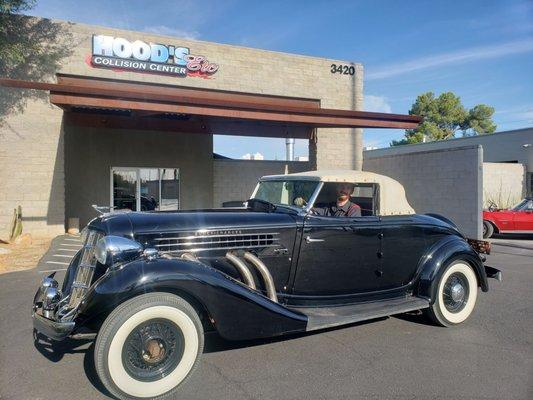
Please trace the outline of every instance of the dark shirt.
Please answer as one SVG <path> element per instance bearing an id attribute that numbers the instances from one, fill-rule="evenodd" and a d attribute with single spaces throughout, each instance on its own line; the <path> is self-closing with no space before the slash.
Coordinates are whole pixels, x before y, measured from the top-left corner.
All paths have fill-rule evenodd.
<path id="1" fill-rule="evenodd" d="M 356 217 L 361 216 L 361 211 L 360 207 L 356 204 L 349 201 L 341 207 L 337 206 L 336 202 L 325 206 L 312 208 L 312 210 L 316 215 L 338 217 Z"/>

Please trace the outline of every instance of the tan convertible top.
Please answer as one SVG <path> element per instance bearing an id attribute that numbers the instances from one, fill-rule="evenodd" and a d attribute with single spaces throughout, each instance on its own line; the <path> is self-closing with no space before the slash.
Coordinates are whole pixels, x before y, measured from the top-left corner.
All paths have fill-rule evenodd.
<path id="1" fill-rule="evenodd" d="M 282 175 L 273 175 L 261 177 L 261 180 L 308 180 L 324 182 L 374 183 L 379 185 L 379 193 L 380 215 L 397 215 L 414 214 L 415 212 L 406 199 L 405 191 L 402 185 L 397 181 L 389 177 L 371 172 L 350 170 L 322 170 L 318 171 L 311 171 Z"/>

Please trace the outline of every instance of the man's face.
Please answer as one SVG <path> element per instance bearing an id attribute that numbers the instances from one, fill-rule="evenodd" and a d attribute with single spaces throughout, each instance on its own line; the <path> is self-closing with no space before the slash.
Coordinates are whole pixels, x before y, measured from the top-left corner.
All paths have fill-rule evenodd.
<path id="1" fill-rule="evenodd" d="M 341 183 L 337 185 L 337 199 L 343 201 L 349 199 L 350 196 L 353 191 L 353 185 L 348 183 Z"/>

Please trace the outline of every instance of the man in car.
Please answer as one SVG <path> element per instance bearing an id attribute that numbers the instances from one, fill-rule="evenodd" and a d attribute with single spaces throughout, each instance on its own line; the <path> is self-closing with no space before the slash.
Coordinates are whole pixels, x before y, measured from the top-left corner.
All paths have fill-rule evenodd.
<path id="1" fill-rule="evenodd" d="M 354 189 L 354 185 L 350 183 L 338 183 L 336 189 L 337 200 L 326 205 L 312 208 L 311 211 L 316 215 L 336 217 L 356 217 L 361 216 L 361 208 L 356 204 L 350 201 L 350 196 Z"/>

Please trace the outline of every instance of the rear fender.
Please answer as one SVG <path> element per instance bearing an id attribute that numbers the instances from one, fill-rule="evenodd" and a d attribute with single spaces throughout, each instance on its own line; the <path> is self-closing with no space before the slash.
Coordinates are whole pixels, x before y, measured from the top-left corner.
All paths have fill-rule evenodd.
<path id="1" fill-rule="evenodd" d="M 77 327 L 85 325 L 95 325 L 104 320 L 111 311 L 128 299 L 147 292 L 168 292 L 180 295 L 191 302 L 193 306 L 200 307 L 206 311 L 211 322 L 222 337 L 232 340 L 240 340 L 276 336 L 289 333 L 305 331 L 308 318 L 302 314 L 294 312 L 273 301 L 217 270 L 201 263 L 179 259 L 158 258 L 154 260 L 139 259 L 129 263 L 118 269 L 109 271 L 93 285 L 81 305 L 77 320 Z"/>
<path id="2" fill-rule="evenodd" d="M 426 298 L 432 303 L 435 299 L 439 280 L 447 266 L 452 262 L 458 259 L 466 260 L 473 268 L 478 280 L 479 285 L 484 292 L 488 291 L 487 277 L 483 263 L 479 256 L 464 239 L 457 236 L 448 236 L 435 244 L 422 259 L 421 267 L 419 267 L 421 271 L 416 291 L 419 296 Z"/>

